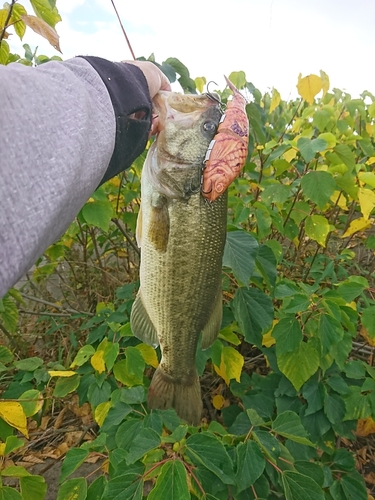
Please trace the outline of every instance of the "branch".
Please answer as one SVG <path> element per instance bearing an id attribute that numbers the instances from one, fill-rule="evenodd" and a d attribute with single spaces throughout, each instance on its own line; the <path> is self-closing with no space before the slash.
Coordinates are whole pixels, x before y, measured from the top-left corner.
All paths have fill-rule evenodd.
<path id="1" fill-rule="evenodd" d="M 132 247 L 135 252 L 136 252 L 138 256 L 140 255 L 140 251 L 139 249 L 133 241 L 130 236 L 122 226 L 117 218 L 111 218 L 112 222 L 117 226 L 128 242 Z"/>
<path id="2" fill-rule="evenodd" d="M 0 35 L 0 48 L 3 39 L 5 35 L 6 29 L 8 27 L 8 23 L 12 15 L 13 8 L 16 1 L 17 0 L 12 0 L 10 5 L 9 8 L 8 14 L 2 31 Z"/>
<path id="3" fill-rule="evenodd" d="M 28 295 L 22 292 L 20 292 L 23 297 L 29 300 L 47 305 L 61 311 L 64 311 L 73 314 L 82 314 L 90 316 L 94 316 L 94 314 L 89 312 L 81 311 L 80 311 L 55 304 L 51 302 L 31 296 Z"/>
<path id="4" fill-rule="evenodd" d="M 0 324 L 0 329 L 8 339 L 14 348 L 19 352 L 21 351 L 21 347 L 19 345 L 17 341 L 12 335 L 5 327 L 1 322 Z"/>

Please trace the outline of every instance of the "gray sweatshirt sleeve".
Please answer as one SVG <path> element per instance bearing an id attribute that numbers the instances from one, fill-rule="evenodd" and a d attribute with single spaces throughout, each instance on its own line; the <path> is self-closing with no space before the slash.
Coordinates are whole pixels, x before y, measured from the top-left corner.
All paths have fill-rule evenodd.
<path id="1" fill-rule="evenodd" d="M 0 299 L 33 264 L 49 245 L 62 235 L 86 201 L 100 184 L 129 166 L 145 147 L 151 123 L 151 102 L 145 77 L 137 67 L 120 63 L 113 63 L 97 58 L 82 58 L 78 57 L 64 62 L 50 62 L 33 69 L 16 63 L 0 67 Z M 143 110 L 143 120 L 134 120 L 131 114 Z"/>

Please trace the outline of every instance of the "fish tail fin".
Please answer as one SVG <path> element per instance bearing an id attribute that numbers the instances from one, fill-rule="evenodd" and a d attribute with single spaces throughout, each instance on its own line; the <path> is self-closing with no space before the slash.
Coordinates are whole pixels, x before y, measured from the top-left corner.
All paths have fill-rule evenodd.
<path id="1" fill-rule="evenodd" d="M 162 370 L 159 365 L 154 375 L 148 393 L 148 405 L 150 409 L 163 409 L 174 408 L 179 417 L 184 420 L 189 424 L 197 426 L 200 425 L 203 406 L 202 405 L 200 385 L 198 375 L 195 370 L 194 376 L 190 377 L 185 383 L 177 382 L 170 376 Z"/>

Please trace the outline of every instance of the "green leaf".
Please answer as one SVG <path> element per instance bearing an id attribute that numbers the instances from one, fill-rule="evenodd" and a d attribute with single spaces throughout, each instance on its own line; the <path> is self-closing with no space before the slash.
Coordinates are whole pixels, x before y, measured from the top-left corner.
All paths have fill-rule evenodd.
<path id="1" fill-rule="evenodd" d="M 332 174 L 324 171 L 311 171 L 302 177 L 301 184 L 304 193 L 308 198 L 319 206 L 322 210 L 334 192 L 336 187 L 336 184 Z"/>
<path id="2" fill-rule="evenodd" d="M 247 114 L 249 119 L 251 129 L 252 129 L 256 136 L 256 140 L 261 144 L 265 144 L 266 140 L 266 136 L 265 134 L 261 116 L 258 106 L 254 103 L 249 103 L 246 107 Z"/>
<path id="3" fill-rule="evenodd" d="M 13 361 L 14 357 L 13 353 L 6 347 L 0 345 L 0 362 L 4 363 L 5 364 L 11 363 Z"/>
<path id="4" fill-rule="evenodd" d="M 321 313 L 319 317 L 318 329 L 318 333 L 320 340 L 322 351 L 322 356 L 324 356 L 330 352 L 333 346 L 337 344 L 343 339 L 344 333 L 340 323 L 331 316 L 325 313 Z"/>
<path id="5" fill-rule="evenodd" d="M 17 3 L 16 2 L 13 6 L 12 14 L 11 19 L 13 23 L 14 21 L 14 29 L 16 33 L 22 41 L 26 28 L 26 26 L 24 22 L 22 22 L 21 17 L 22 16 L 27 14 L 26 9 L 21 5 Z"/>
<path id="6" fill-rule="evenodd" d="M 64 397 L 68 394 L 74 391 L 79 386 L 80 380 L 80 375 L 77 374 L 70 377 L 62 377 L 57 380 L 55 388 L 53 392 L 53 396 L 56 397 Z"/>
<path id="7" fill-rule="evenodd" d="M 302 341 L 297 349 L 280 355 L 277 359 L 278 366 L 281 372 L 288 378 L 295 388 L 298 391 L 305 382 L 316 372 L 319 367 L 320 356 L 313 346 Z"/>
<path id="8" fill-rule="evenodd" d="M 13 488 L 5 486 L 0 486 L 0 500 L 23 500 L 23 498 L 20 493 Z"/>
<path id="9" fill-rule="evenodd" d="M 0 313 L 0 319 L 3 323 L 5 327 L 11 334 L 16 332 L 19 316 L 18 309 L 16 304 L 14 300 L 7 294 L 0 300 L 0 306 L 1 304 Z M 3 39 L 1 46 L 1 48 L 4 42 Z"/>
<path id="10" fill-rule="evenodd" d="M 305 398 L 308 404 L 307 410 L 305 412 L 305 416 L 315 413 L 323 408 L 326 392 L 325 387 L 323 383 L 316 380 L 316 377 L 312 377 L 309 381 L 304 384 L 302 392 L 303 397 Z"/>
<path id="11" fill-rule="evenodd" d="M 246 83 L 246 76 L 244 72 L 243 71 L 240 71 L 236 72 L 231 72 L 228 78 L 236 87 L 238 89 L 245 87 Z"/>
<path id="12" fill-rule="evenodd" d="M 31 475 L 24 467 L 20 466 L 9 466 L 7 467 L 1 471 L 1 476 L 6 477 L 16 477 L 18 478 Z"/>
<path id="13" fill-rule="evenodd" d="M 79 349 L 79 350 L 73 361 L 70 366 L 71 368 L 77 366 L 81 366 L 90 359 L 91 356 L 96 352 L 94 347 L 90 345 L 86 345 Z"/>
<path id="14" fill-rule="evenodd" d="M 267 187 L 265 189 L 262 193 L 262 201 L 268 205 L 274 204 L 272 203 L 283 205 L 290 196 L 291 194 L 291 186 L 284 185 L 277 183 L 279 184 L 274 184 Z"/>
<path id="15" fill-rule="evenodd" d="M 186 454 L 195 465 L 202 465 L 213 473 L 225 484 L 235 484 L 234 478 L 233 467 L 231 459 L 222 443 L 213 435 L 206 432 L 201 432 L 203 433 L 191 435 L 186 441 Z"/>
<path id="16" fill-rule="evenodd" d="M 339 295 L 348 303 L 352 302 L 356 298 L 366 289 L 370 286 L 367 280 L 361 276 L 350 276 L 348 279 L 341 283 L 337 288 Z"/>
<path id="17" fill-rule="evenodd" d="M 12 435 L 11 435 L 6 438 L 5 446 L 4 455 L 7 455 L 16 450 L 24 446 L 25 442 L 17 437 Z"/>
<path id="18" fill-rule="evenodd" d="M 35 415 L 43 405 L 43 401 L 44 400 L 40 399 L 41 395 L 40 391 L 34 389 L 30 389 L 22 394 L 19 398 L 19 401 L 23 408 L 26 417 L 29 417 Z"/>
<path id="19" fill-rule="evenodd" d="M 273 423 L 272 426 L 273 431 L 278 434 L 300 444 L 314 447 L 315 446 L 307 437 L 308 435 L 302 424 L 299 416 L 295 412 L 291 411 L 286 411 L 278 416 Z"/>
<path id="20" fill-rule="evenodd" d="M 85 204 L 81 211 L 83 217 L 87 223 L 95 226 L 101 229 L 106 232 L 108 231 L 110 222 L 113 215 L 113 208 L 111 204 L 108 200 L 94 200 Z"/>
<path id="21" fill-rule="evenodd" d="M 88 487 L 86 500 L 102 500 L 105 487 L 107 483 L 107 480 L 105 476 L 99 476 L 96 480 L 91 483 L 89 487 Z"/>
<path id="22" fill-rule="evenodd" d="M 44 478 L 37 475 L 31 476 L 25 476 L 20 478 L 20 488 L 23 500 L 44 500 L 47 490 L 47 485 Z"/>
<path id="23" fill-rule="evenodd" d="M 332 424 L 342 421 L 344 417 L 346 412 L 346 408 L 345 404 L 343 400 L 339 395 L 333 394 L 327 394 L 325 399 L 324 406 L 324 411 L 327 417 Z"/>
<path id="24" fill-rule="evenodd" d="M 159 434 L 149 427 L 145 429 L 141 429 L 139 433 L 135 437 L 130 446 L 129 452 L 126 458 L 126 462 L 129 466 L 134 463 L 149 451 L 159 446 L 160 442 L 160 438 Z"/>
<path id="25" fill-rule="evenodd" d="M 320 215 L 314 215 L 306 217 L 305 227 L 305 231 L 307 236 L 312 239 L 318 242 L 322 247 L 326 247 L 326 242 L 327 236 L 331 229 L 328 220 L 324 217 Z"/>
<path id="26" fill-rule="evenodd" d="M 168 500 L 190 500 L 189 486 L 188 488 L 186 469 L 180 460 L 170 460 L 164 464 L 156 481 L 155 487 L 153 488 L 148 496 L 148 500 L 161 500 L 159 499 Z"/>
<path id="27" fill-rule="evenodd" d="M 234 231 L 226 233 L 227 235 L 223 258 L 223 266 L 231 268 L 236 278 L 245 285 L 248 285 L 250 278 L 253 273 L 255 265 L 255 258 L 258 252 L 259 246 L 255 238 L 245 231 Z"/>
<path id="28" fill-rule="evenodd" d="M 259 430 L 255 430 L 251 433 L 254 439 L 263 451 L 268 458 L 274 461 L 277 460 L 280 455 L 281 450 L 281 446 L 279 442 L 270 432 L 266 431 Z"/>
<path id="29" fill-rule="evenodd" d="M 297 147 L 307 164 L 314 158 L 316 153 L 325 150 L 327 146 L 327 142 L 323 139 L 316 139 L 312 140 L 308 138 L 304 137 L 300 137 L 297 142 Z"/>
<path id="30" fill-rule="evenodd" d="M 270 291 L 274 288 L 277 276 L 276 259 L 275 255 L 272 249 L 266 245 L 262 245 L 259 247 L 259 251 L 255 261 L 257 270 L 259 271 L 263 278 L 267 286 Z"/>
<path id="31" fill-rule="evenodd" d="M 301 460 L 294 462 L 294 466 L 299 473 L 309 477 L 315 481 L 322 488 L 324 484 L 324 473 L 322 465 L 312 462 Z"/>
<path id="32" fill-rule="evenodd" d="M 370 336 L 370 337 L 374 338 L 375 336 L 375 306 L 367 306 L 362 313 L 361 322 L 363 326 L 367 331 Z"/>
<path id="33" fill-rule="evenodd" d="M 139 420 L 130 420 L 130 419 L 121 424 L 116 433 L 116 443 L 117 447 L 126 450 L 128 450 L 135 437 L 139 432 L 143 425 L 143 422 Z"/>
<path id="34" fill-rule="evenodd" d="M 363 478 L 359 477 L 355 478 L 348 475 L 344 475 L 341 480 L 341 485 L 344 493 L 346 497 L 346 499 L 350 500 L 354 499 L 357 500 L 367 500 L 369 497 L 366 490 L 366 486 Z"/>
<path id="35" fill-rule="evenodd" d="M 70 479 L 63 483 L 58 492 L 57 500 L 85 500 L 87 493 L 87 484 L 85 478 L 76 478 L 74 479 Z"/>
<path id="36" fill-rule="evenodd" d="M 122 383 L 130 387 L 132 386 L 141 385 L 143 382 L 143 373 L 145 368 L 145 364 L 144 360 L 140 351 L 134 347 L 126 347 L 126 359 L 118 362 L 114 365 L 113 370 L 116 379 Z"/>
<path id="37" fill-rule="evenodd" d="M 266 464 L 264 456 L 258 445 L 253 441 L 248 440 L 243 443 L 239 443 L 236 448 L 237 456 L 237 466 L 236 479 L 237 491 L 240 492 L 250 487 L 260 476 L 262 474 Z"/>
<path id="38" fill-rule="evenodd" d="M 238 288 L 232 303 L 233 312 L 236 320 L 247 342 L 252 343 L 258 346 L 262 345 L 262 333 L 270 329 L 273 321 L 273 306 L 271 298 L 263 292 L 255 288 Z"/>
<path id="39" fill-rule="evenodd" d="M 14 362 L 14 366 L 19 370 L 29 371 L 31 372 L 42 366 L 44 362 L 42 358 L 36 357 L 31 357 L 29 358 Z"/>
<path id="40" fill-rule="evenodd" d="M 125 418 L 128 414 L 132 412 L 133 408 L 126 403 L 121 401 L 117 401 L 109 410 L 107 415 L 101 428 L 101 432 L 105 432 L 112 426 L 116 426 L 120 424 Z"/>
<path id="41" fill-rule="evenodd" d="M 7 64 L 10 52 L 9 44 L 3 39 L 0 46 L 0 64 L 5 65 Z"/>
<path id="42" fill-rule="evenodd" d="M 346 412 L 344 420 L 356 420 L 366 418 L 370 416 L 372 412 L 370 400 L 367 394 L 363 394 L 360 387 L 350 386 L 351 391 L 348 395 L 343 395 L 346 407 Z"/>
<path id="43" fill-rule="evenodd" d="M 36 15 L 42 19 L 53 28 L 54 28 L 57 23 L 62 20 L 56 7 L 51 4 L 49 0 L 30 0 L 30 4 L 31 4 Z"/>
<path id="44" fill-rule="evenodd" d="M 289 471 L 285 471 L 282 476 L 282 480 L 284 488 L 286 500 L 326 500 L 323 492 L 319 485 L 311 478 L 307 476 L 301 474 L 297 472 Z"/>
<path id="45" fill-rule="evenodd" d="M 277 356 L 288 352 L 293 351 L 298 348 L 301 342 L 303 337 L 301 328 L 299 323 L 297 319 L 293 317 L 294 318 L 282 318 L 275 326 L 272 331 L 272 336 L 276 341 L 276 348 Z"/>
<path id="46" fill-rule="evenodd" d="M 59 484 L 63 483 L 67 478 L 71 474 L 82 464 L 89 454 L 89 451 L 83 449 L 77 448 L 73 448 L 68 451 L 63 462 L 59 479 Z"/>
<path id="47" fill-rule="evenodd" d="M 313 124 L 318 128 L 320 132 L 324 132 L 323 131 L 328 124 L 330 120 L 331 115 L 330 114 L 327 110 L 322 109 L 315 112 L 313 118 Z"/>
<path id="48" fill-rule="evenodd" d="M 348 145 L 344 144 L 338 144 L 334 149 L 334 151 L 340 159 L 348 168 L 350 173 L 355 167 L 356 161 L 355 163 L 355 158 L 354 154 L 351 150 Z"/>

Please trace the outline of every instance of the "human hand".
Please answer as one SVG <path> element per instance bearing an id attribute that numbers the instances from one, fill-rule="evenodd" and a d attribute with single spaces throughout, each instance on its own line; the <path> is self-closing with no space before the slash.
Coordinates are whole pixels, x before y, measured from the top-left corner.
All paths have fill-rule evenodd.
<path id="1" fill-rule="evenodd" d="M 124 61 L 124 63 L 132 64 L 138 67 L 143 73 L 147 81 L 151 98 L 152 100 L 160 90 L 171 91 L 171 87 L 170 83 L 168 79 L 164 74 L 156 65 L 149 61 L 142 61 L 134 60 L 128 61 Z M 157 134 L 159 130 L 159 126 L 158 117 L 156 114 L 152 114 L 152 122 L 151 129 L 149 135 L 150 136 Z"/>
<path id="2" fill-rule="evenodd" d="M 160 69 L 153 63 L 149 61 L 143 61 L 133 60 L 129 61 L 127 60 L 122 62 L 129 64 L 132 64 L 138 67 L 143 73 L 147 81 L 151 98 L 152 100 L 159 90 L 171 91 L 171 87 L 170 83 L 168 79 Z"/>

